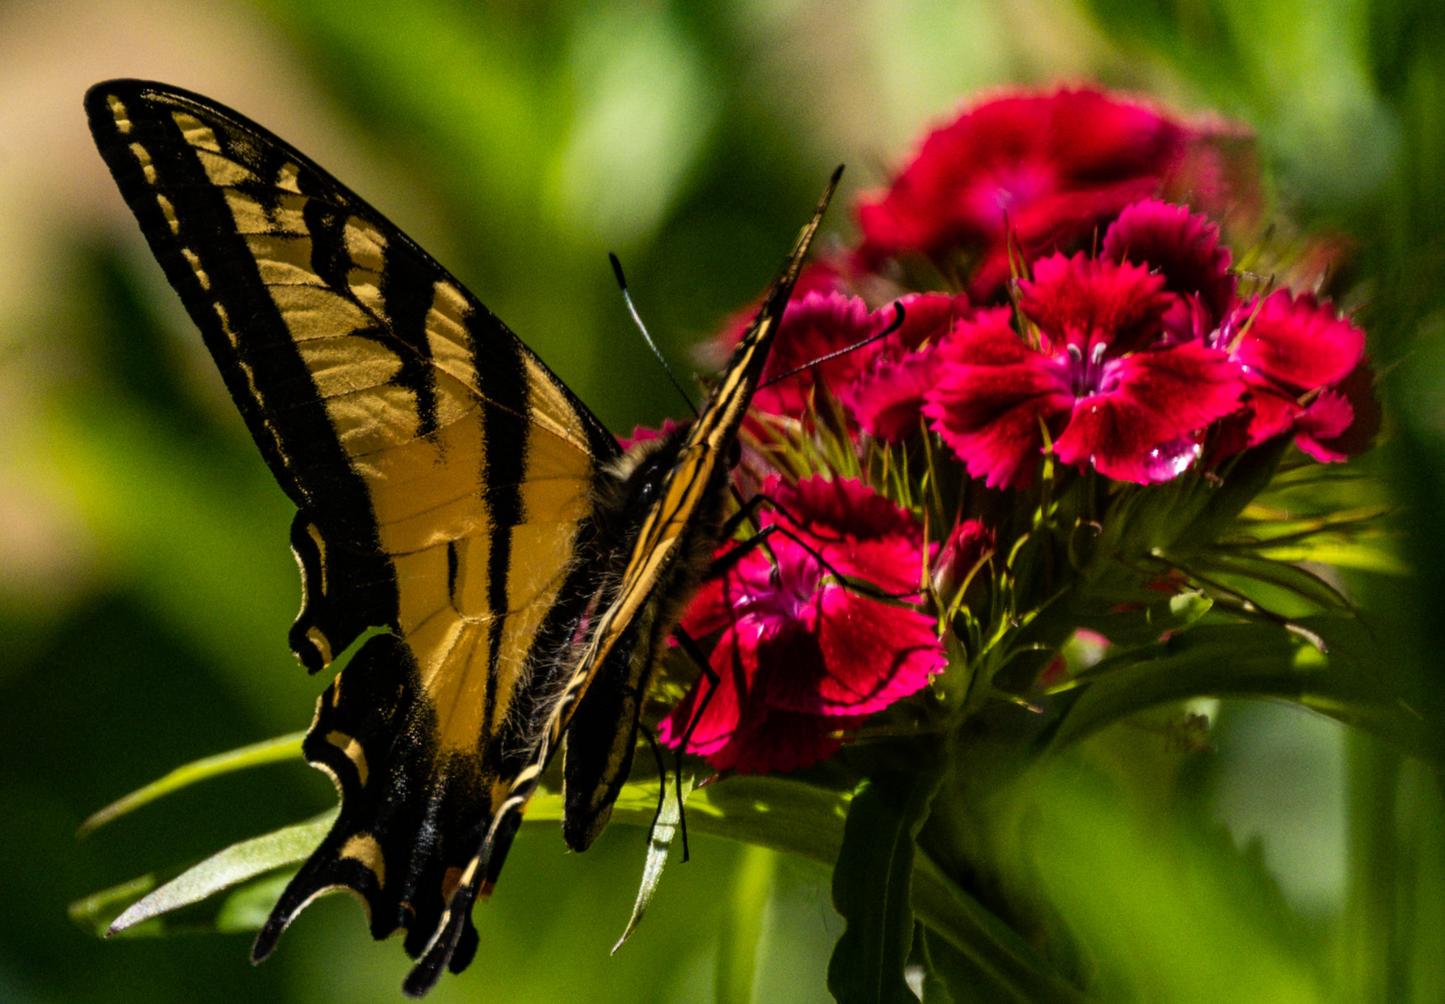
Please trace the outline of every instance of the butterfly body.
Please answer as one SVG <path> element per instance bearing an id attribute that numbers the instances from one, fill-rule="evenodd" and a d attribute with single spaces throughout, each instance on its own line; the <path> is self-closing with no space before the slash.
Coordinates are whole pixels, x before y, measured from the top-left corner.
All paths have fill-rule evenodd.
<path id="1" fill-rule="evenodd" d="M 198 94 L 144 81 L 110 81 L 85 96 L 92 134 L 150 246 L 198 326 L 265 461 L 298 510 L 290 534 L 303 583 L 302 606 L 288 639 L 309 672 L 323 670 L 373 628 L 320 699 L 302 751 L 337 783 L 342 805 L 333 829 L 289 884 L 257 938 L 254 957 L 267 956 L 289 922 L 318 894 L 341 887 L 363 899 L 376 938 L 404 929 L 407 952 L 419 960 L 404 989 L 424 994 L 445 966 L 459 972 L 476 952 L 471 903 L 491 890 L 542 770 L 566 739 L 564 837 L 581 850 L 600 833 L 630 765 L 643 697 L 667 638 L 712 554 L 722 520 L 730 453 L 827 194 L 697 420 L 624 452 L 596 417 L 511 331 L 406 235 L 299 151 L 243 116 Z"/>

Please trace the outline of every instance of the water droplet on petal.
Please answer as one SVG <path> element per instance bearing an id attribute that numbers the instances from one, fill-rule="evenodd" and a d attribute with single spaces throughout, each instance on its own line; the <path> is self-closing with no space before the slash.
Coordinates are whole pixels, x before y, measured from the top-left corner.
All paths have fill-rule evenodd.
<path id="1" fill-rule="evenodd" d="M 1201 444 L 1188 437 L 1180 437 L 1155 447 L 1148 452 L 1146 462 L 1147 476 L 1152 484 L 1173 479 L 1187 469 L 1199 456 L 1202 451 Z"/>

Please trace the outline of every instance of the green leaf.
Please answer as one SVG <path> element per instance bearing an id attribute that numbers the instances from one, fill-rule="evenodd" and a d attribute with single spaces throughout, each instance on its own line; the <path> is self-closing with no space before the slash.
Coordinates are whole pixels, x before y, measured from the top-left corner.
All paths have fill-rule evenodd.
<path id="1" fill-rule="evenodd" d="M 1142 611 L 1131 609 L 1094 615 L 1073 616 L 1079 627 L 1088 628 L 1103 634 L 1115 650 L 1127 649 L 1138 645 L 1154 643 L 1167 632 L 1178 632 L 1192 625 L 1210 611 L 1214 603 L 1200 591 L 1187 590 L 1175 595 L 1164 597 L 1149 605 Z"/>
<path id="2" fill-rule="evenodd" d="M 929 806 L 943 778 L 942 759 L 931 755 L 911 771 L 883 771 L 863 782 L 853 797 L 833 878 L 834 907 L 848 923 L 832 954 L 826 983 L 840 1004 L 910 1004 L 917 1000 L 904 978 L 904 969 L 911 950 L 914 924 L 912 886 L 917 834 L 928 816 Z"/>
<path id="3" fill-rule="evenodd" d="M 946 976 L 938 971 L 933 959 L 929 944 L 930 933 L 926 927 L 920 924 L 916 926 L 909 968 L 918 971 L 921 977 L 918 981 L 921 992 L 919 996 L 923 1004 L 954 1004 L 954 997 L 949 991 Z"/>
<path id="4" fill-rule="evenodd" d="M 1267 558 L 1216 553 L 1196 555 L 1183 565 L 1188 572 L 1206 582 L 1224 579 L 1226 585 L 1253 600 L 1264 600 L 1250 584 L 1259 584 L 1291 595 L 1318 609 L 1334 611 L 1350 610 L 1350 603 L 1336 588 L 1309 570 L 1295 565 Z"/>
<path id="5" fill-rule="evenodd" d="M 83 836 L 118 817 L 197 782 L 227 773 L 299 757 L 305 732 L 296 732 L 197 760 L 173 770 L 161 778 L 125 796 L 93 814 L 81 824 L 78 833 Z"/>
<path id="6" fill-rule="evenodd" d="M 297 869 L 286 869 L 240 885 L 224 898 L 215 916 L 214 925 L 215 930 L 222 933 L 258 931 L 264 924 L 284 890 L 296 873 Z"/>
<path id="7" fill-rule="evenodd" d="M 200 902 L 215 894 L 277 869 L 304 861 L 314 851 L 334 822 L 336 811 L 330 811 L 307 822 L 290 826 L 233 845 L 211 856 L 132 904 L 105 930 L 108 937 L 165 914 Z M 242 905 L 224 913 L 234 925 L 238 916 L 254 916 L 257 903 L 253 902 L 249 911 L 242 913 Z"/>
<path id="8" fill-rule="evenodd" d="M 612 948 L 611 953 L 615 954 L 635 931 L 652 899 L 668 857 L 672 843 L 678 831 L 686 795 L 679 801 L 676 785 L 667 784 L 664 779 L 662 783 L 662 802 L 658 807 L 649 835 L 649 846 L 637 895 L 631 915 L 624 931 Z M 692 789 L 693 777 L 689 775 L 681 779 L 681 788 L 685 794 Z"/>
<path id="9" fill-rule="evenodd" d="M 1378 655 L 1364 628 L 1350 618 L 1304 618 L 1300 624 L 1326 643 L 1328 656 L 1275 624 L 1255 622 L 1198 626 L 1164 641 L 1103 660 L 1088 671 L 1086 687 L 1066 713 L 1051 741 L 1055 749 L 1070 745 L 1134 713 L 1155 706 L 1203 696 L 1287 699 L 1353 726 L 1368 729 L 1418 757 L 1439 764 L 1445 757 L 1437 726 L 1401 702 L 1384 681 L 1368 670 Z"/>
<path id="10" fill-rule="evenodd" d="M 82 927 L 93 931 L 97 937 L 106 937 L 113 923 L 126 907 L 155 888 L 158 880 L 154 874 L 147 874 L 98 892 L 69 904 L 67 912 L 71 920 Z"/>

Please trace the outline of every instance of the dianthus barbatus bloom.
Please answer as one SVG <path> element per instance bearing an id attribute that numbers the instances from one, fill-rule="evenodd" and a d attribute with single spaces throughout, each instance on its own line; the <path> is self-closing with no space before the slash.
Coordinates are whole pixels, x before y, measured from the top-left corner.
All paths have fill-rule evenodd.
<path id="1" fill-rule="evenodd" d="M 1009 276 L 1008 243 L 1010 235 L 1027 259 L 1052 250 L 1072 250 L 1086 242 L 1128 205 L 1171 189 L 1181 173 L 1204 173 L 1220 188 L 1227 171 L 1207 168 L 1198 148 L 1207 147 L 1219 130 L 1194 128 L 1168 116 L 1146 102 L 1088 87 L 1043 93 L 1010 93 L 975 105 L 925 138 L 918 152 L 885 192 L 865 194 L 855 210 L 863 238 L 855 259 L 864 270 L 875 269 L 889 257 L 911 253 L 927 256 L 949 272 L 960 256 L 973 262 L 970 291 L 980 302 L 999 294 Z"/>
<path id="2" fill-rule="evenodd" d="M 1151 199 L 1136 203 L 1123 210 L 1104 236 L 1101 258 L 1144 265 L 1164 278 L 1163 290 L 1176 296 L 1164 318 L 1166 339 L 1177 342 L 1208 337 L 1224 321 L 1235 304 L 1237 277 L 1230 271 L 1231 255 L 1229 249 L 1220 243 L 1218 227 L 1205 216 L 1189 212 L 1187 207 Z"/>
<path id="3" fill-rule="evenodd" d="M 905 295 L 898 302 L 905 315 L 899 330 L 872 346 L 864 347 L 866 364 L 860 366 L 855 378 L 849 384 L 833 387 L 836 396 L 859 427 L 879 440 L 896 443 L 922 430 L 921 411 L 925 396 L 937 381 L 940 365 L 936 350 L 956 321 L 971 314 L 967 296 L 926 293 Z"/>
<path id="4" fill-rule="evenodd" d="M 1241 365 L 1248 390 L 1249 420 L 1246 445 L 1254 445 L 1276 436 L 1294 433 L 1297 446 L 1322 463 L 1346 459 L 1347 452 L 1329 444 L 1343 435 L 1356 418 L 1351 394 L 1368 402 L 1368 380 L 1357 379 L 1348 390 L 1341 385 L 1362 365 L 1365 334 L 1347 319 L 1338 316 L 1328 301 L 1320 303 L 1310 294 L 1293 295 L 1285 289 L 1238 305 L 1214 339 Z"/>
<path id="5" fill-rule="evenodd" d="M 1165 279 L 1141 265 L 1088 258 L 1081 253 L 1069 259 L 1059 254 L 1033 263 L 1034 279 L 1019 282 L 1019 312 L 1038 336 L 1027 339 L 1013 328 L 1010 308 L 991 309 L 959 323 L 940 349 L 946 367 L 923 409 L 934 429 L 965 463 L 970 474 L 993 487 L 1022 487 L 1030 484 L 1048 432 L 1060 461 L 1080 468 L 1089 466 L 1116 480 L 1147 484 L 1167 480 L 1184 470 L 1200 451 L 1190 434 L 1236 410 L 1245 388 L 1239 368 L 1224 352 L 1197 341 L 1163 344 L 1163 320 L 1178 297 L 1164 291 Z"/>
<path id="6" fill-rule="evenodd" d="M 704 756 L 713 767 L 747 773 L 793 770 L 820 761 L 839 749 L 844 731 L 856 727 L 867 716 L 922 688 L 947 662 L 932 618 L 908 606 L 873 598 L 867 591 L 906 595 L 918 590 L 923 566 L 923 534 L 912 516 L 859 482 L 811 477 L 790 488 L 773 476 L 763 489 L 778 505 L 763 515 L 762 523 L 778 528 L 720 578 L 706 584 L 684 617 L 684 627 L 697 638 L 720 632 L 710 662 L 720 681 L 715 688 L 703 676 L 658 730 L 663 742 L 675 747 L 693 722 L 687 750 Z M 703 697 L 712 692 L 704 711 L 693 721 Z"/>
<path id="7" fill-rule="evenodd" d="M 844 387 L 851 382 L 871 356 L 866 350 L 847 352 L 822 362 L 823 357 L 865 342 L 887 328 L 894 318 L 893 310 L 871 312 L 862 299 L 835 292 L 809 292 L 788 304 L 762 377 L 761 385 L 753 397 L 753 408 L 758 411 L 798 418 L 805 414 L 814 387 L 820 385 L 830 388 Z M 768 382 L 801 367 L 807 368 L 773 384 Z"/>

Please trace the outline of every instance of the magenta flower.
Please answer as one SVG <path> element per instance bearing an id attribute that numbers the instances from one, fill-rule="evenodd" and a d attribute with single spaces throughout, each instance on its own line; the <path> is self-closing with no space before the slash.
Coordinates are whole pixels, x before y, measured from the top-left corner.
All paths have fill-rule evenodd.
<path id="1" fill-rule="evenodd" d="M 1102 245 L 1102 257 L 1115 262 L 1127 261 L 1146 266 L 1164 277 L 1164 290 L 1177 295 L 1163 322 L 1172 342 L 1205 338 L 1218 328 L 1234 305 L 1237 279 L 1229 270 L 1231 258 L 1230 251 L 1219 243 L 1219 229 L 1204 216 L 1191 213 L 1186 207 L 1149 199 L 1127 207 L 1109 228 Z"/>
<path id="2" fill-rule="evenodd" d="M 1362 366 L 1365 334 L 1349 321 L 1337 315 L 1328 301 L 1319 304 L 1311 294 L 1295 295 L 1280 289 L 1266 297 L 1238 305 L 1215 339 L 1241 366 L 1248 389 L 1249 420 L 1245 445 L 1251 446 L 1280 435 L 1294 433 L 1297 446 L 1321 462 L 1344 460 L 1349 452 L 1326 444 L 1343 436 L 1356 417 L 1352 400 L 1360 400 L 1363 408 L 1373 408 L 1367 369 L 1353 381 L 1348 393 L 1339 386 Z"/>
<path id="3" fill-rule="evenodd" d="M 720 578 L 705 585 L 683 620 L 685 628 L 699 638 L 720 631 L 710 661 L 721 681 L 715 689 L 703 677 L 661 725 L 658 735 L 669 745 L 677 746 L 707 692 L 713 695 L 693 729 L 687 750 L 705 756 L 713 767 L 751 773 L 798 769 L 829 756 L 841 746 L 843 732 L 860 724 L 863 718 L 922 688 L 947 661 L 931 618 L 916 610 L 874 598 L 837 578 L 840 574 L 886 593 L 916 592 L 923 567 L 922 533 L 910 515 L 857 481 L 811 477 L 790 488 L 772 477 L 764 490 L 780 504 L 762 520 L 779 529 Z"/>
<path id="4" fill-rule="evenodd" d="M 968 297 L 929 293 L 904 296 L 899 302 L 905 313 L 900 329 L 874 346 L 865 349 L 867 362 L 852 382 L 834 391 L 862 430 L 881 440 L 897 443 L 922 429 L 921 411 L 925 396 L 937 381 L 941 364 L 936 349 L 957 320 L 969 314 Z"/>
<path id="5" fill-rule="evenodd" d="M 950 533 L 939 554 L 933 570 L 933 584 L 945 604 L 952 601 L 957 590 L 967 583 L 971 575 L 981 575 L 986 573 L 985 561 L 992 556 L 995 546 L 995 532 L 977 519 L 960 520 Z"/>
<path id="6" fill-rule="evenodd" d="M 999 291 L 1010 275 L 1006 240 L 1010 232 L 1027 259 L 1048 251 L 1073 248 L 1092 239 L 1094 233 L 1131 203 L 1161 193 L 1173 176 L 1188 166 L 1198 170 L 1202 159 L 1190 156 L 1191 145 L 1205 141 L 1205 135 L 1164 115 L 1148 103 L 1089 87 L 1042 93 L 1012 93 L 975 105 L 925 138 L 918 153 L 885 191 L 864 196 L 855 211 L 864 239 L 856 255 L 863 268 L 877 268 L 886 258 L 910 252 L 925 255 L 947 269 L 959 254 L 977 261 L 970 290 L 982 301 Z"/>
<path id="7" fill-rule="evenodd" d="M 810 292 L 793 300 L 787 307 L 763 375 L 762 384 L 754 396 L 753 407 L 763 412 L 798 418 L 804 416 L 815 387 L 837 388 L 847 386 L 871 357 L 867 350 L 848 352 L 797 373 L 770 386 L 769 381 L 839 350 L 864 342 L 885 329 L 893 320 L 892 310 L 870 312 L 862 299 L 837 293 Z"/>
<path id="8" fill-rule="evenodd" d="M 1238 368 L 1225 353 L 1197 342 L 1161 346 L 1164 318 L 1176 297 L 1163 291 L 1165 279 L 1140 265 L 1088 259 L 1081 253 L 1069 259 L 1057 254 L 1035 263 L 1033 281 L 1020 281 L 1019 311 L 1037 331 L 1036 347 L 1013 330 L 1009 308 L 989 310 L 959 324 L 941 350 L 947 364 L 938 386 L 929 394 L 923 411 L 940 436 L 966 464 L 970 474 L 993 486 L 1023 487 L 1030 483 L 1048 432 L 1060 461 L 1082 468 L 1087 465 L 1116 480 L 1148 484 L 1173 478 L 1199 455 L 1192 434 L 1236 409 L 1245 387 Z"/>

